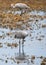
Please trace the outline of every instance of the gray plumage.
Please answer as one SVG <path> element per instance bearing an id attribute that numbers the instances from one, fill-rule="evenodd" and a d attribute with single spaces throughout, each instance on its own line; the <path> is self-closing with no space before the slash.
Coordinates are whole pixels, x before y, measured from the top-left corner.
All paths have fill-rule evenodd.
<path id="1" fill-rule="evenodd" d="M 23 39 L 28 35 L 26 31 L 17 31 L 15 34 L 15 38 Z"/>
<path id="2" fill-rule="evenodd" d="M 30 7 L 23 3 L 18 3 L 16 4 L 15 5 L 15 9 L 17 7 L 22 9 L 29 8 L 30 10 Z"/>

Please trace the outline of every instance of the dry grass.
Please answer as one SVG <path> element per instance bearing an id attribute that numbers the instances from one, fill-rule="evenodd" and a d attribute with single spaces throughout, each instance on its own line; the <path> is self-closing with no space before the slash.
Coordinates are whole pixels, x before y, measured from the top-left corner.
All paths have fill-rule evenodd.
<path id="1" fill-rule="evenodd" d="M 0 27 L 4 27 L 5 28 L 9 27 L 11 29 L 15 29 L 17 26 L 16 22 L 22 21 L 21 22 L 23 23 L 28 22 L 29 18 L 31 17 L 32 18 L 36 18 L 34 17 L 38 18 L 41 18 L 42 19 L 46 18 L 46 16 L 33 15 L 30 15 L 26 14 L 26 13 L 21 16 L 18 14 L 15 15 L 10 13 L 9 14 L 5 13 L 0 13 Z M 46 25 L 42 25 L 42 27 L 46 27 Z M 37 21 L 37 20 L 36 19 L 36 21 Z M 19 26 L 20 26 L 20 25 L 19 24 Z"/>
<path id="2" fill-rule="evenodd" d="M 44 58 L 41 64 L 42 65 L 46 65 L 46 58 Z"/>
<path id="3" fill-rule="evenodd" d="M 46 0 L 0 0 L 0 10 L 6 10 L 4 9 L 8 10 L 6 9 L 11 9 L 10 4 L 13 3 L 14 3 L 14 4 L 18 2 L 25 3 L 33 9 L 37 9 L 40 10 L 38 9 L 46 10 Z"/>
<path id="4" fill-rule="evenodd" d="M 35 56 L 31 56 L 31 59 L 34 60 L 35 58 Z"/>
<path id="5" fill-rule="evenodd" d="M 8 42 L 7 46 L 10 47 L 17 47 L 19 45 L 16 43 L 9 44 Z"/>
<path id="6" fill-rule="evenodd" d="M 42 28 L 46 28 L 46 24 L 42 24 Z"/>
<path id="7" fill-rule="evenodd" d="M 17 14 L 18 15 L 8 14 L 0 13 L 0 26 L 2 26 L 6 28 L 7 27 L 12 28 L 16 28 L 16 22 L 23 21 L 25 21 L 29 19 L 31 17 L 27 15 L 26 14 L 21 16 Z"/>

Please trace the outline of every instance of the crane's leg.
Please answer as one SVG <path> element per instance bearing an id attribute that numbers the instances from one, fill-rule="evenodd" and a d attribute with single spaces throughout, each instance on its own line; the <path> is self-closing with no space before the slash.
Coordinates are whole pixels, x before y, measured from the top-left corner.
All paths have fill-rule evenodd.
<path id="1" fill-rule="evenodd" d="M 24 56 L 24 38 L 22 41 L 22 53 Z"/>
<path id="2" fill-rule="evenodd" d="M 21 44 L 19 39 L 19 55 L 21 55 Z"/>

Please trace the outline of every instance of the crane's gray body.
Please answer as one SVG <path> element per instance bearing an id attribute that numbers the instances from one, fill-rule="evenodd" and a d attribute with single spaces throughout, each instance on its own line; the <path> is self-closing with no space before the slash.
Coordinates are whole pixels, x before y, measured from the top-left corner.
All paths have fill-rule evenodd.
<path id="1" fill-rule="evenodd" d="M 15 4 L 11 4 L 12 9 L 13 8 L 17 8 L 20 9 L 21 13 L 20 15 L 22 15 L 22 14 L 27 12 L 30 11 L 30 7 L 27 5 L 23 3 L 17 3 Z"/>
<path id="2" fill-rule="evenodd" d="M 15 38 L 23 39 L 27 36 L 28 36 L 27 32 L 25 31 L 19 31 L 15 32 Z"/>
<path id="3" fill-rule="evenodd" d="M 16 5 L 15 3 L 15 8 L 19 8 L 23 9 L 28 8 L 30 9 L 30 7 L 23 3 L 17 3 Z"/>

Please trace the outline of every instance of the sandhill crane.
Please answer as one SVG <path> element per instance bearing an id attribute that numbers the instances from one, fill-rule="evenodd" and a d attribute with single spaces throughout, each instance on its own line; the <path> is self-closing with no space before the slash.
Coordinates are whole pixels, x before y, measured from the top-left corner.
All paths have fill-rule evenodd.
<path id="1" fill-rule="evenodd" d="M 30 10 L 30 7 L 23 3 L 17 3 L 13 6 L 13 3 L 12 6 L 13 8 L 19 8 L 21 11 L 21 15 L 24 14 L 22 13 L 27 11 L 27 9 Z"/>
<path id="2" fill-rule="evenodd" d="M 17 31 L 15 34 L 15 38 L 19 39 L 19 56 L 21 56 L 21 45 L 20 41 L 22 38 L 22 55 L 24 56 L 25 55 L 24 52 L 24 41 L 26 40 L 24 40 L 28 35 L 29 34 L 25 31 L 19 30 L 21 31 Z"/>
<path id="3" fill-rule="evenodd" d="M 29 8 L 30 10 L 30 7 L 23 3 L 18 3 L 14 5 L 16 6 L 14 7 L 22 8 L 20 9 L 24 8 L 22 9 Z"/>

